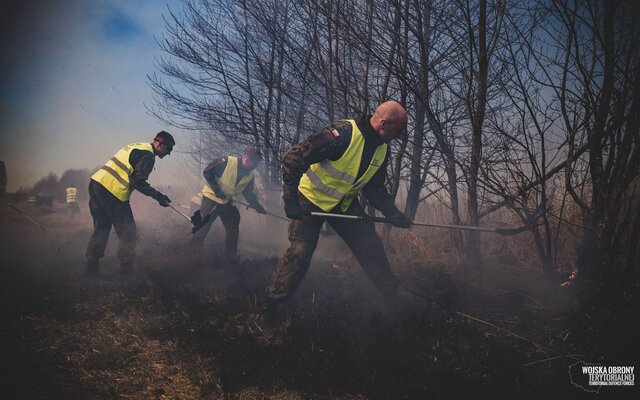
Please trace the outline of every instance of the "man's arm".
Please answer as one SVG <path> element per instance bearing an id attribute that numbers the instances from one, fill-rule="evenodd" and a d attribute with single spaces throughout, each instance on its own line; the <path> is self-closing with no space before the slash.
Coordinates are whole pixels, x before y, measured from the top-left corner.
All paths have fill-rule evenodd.
<path id="1" fill-rule="evenodd" d="M 133 172 L 130 177 L 130 184 L 134 189 L 147 196 L 157 199 L 160 193 L 150 185 L 147 181 L 148 178 L 153 169 L 155 162 L 155 155 L 151 152 L 140 150 L 133 150 L 129 158 L 130 163 L 133 167 Z"/>
<path id="2" fill-rule="evenodd" d="M 400 212 L 394 204 L 394 200 L 387 190 L 385 185 L 385 181 L 387 174 L 388 154 L 382 165 L 363 189 L 362 192 L 367 199 L 374 207 L 382 212 L 385 216 L 390 218 Z"/>
<path id="3" fill-rule="evenodd" d="M 254 192 L 254 180 L 251 180 L 242 192 L 243 197 L 247 200 L 248 204 L 254 208 L 260 204 L 255 193 Z"/>
<path id="4" fill-rule="evenodd" d="M 394 204 L 394 200 L 387 190 L 385 184 L 385 180 L 387 176 L 388 154 L 384 162 L 371 179 L 363 189 L 363 194 L 375 208 L 381 211 L 390 221 L 394 226 L 402 228 L 410 228 L 412 221 L 399 210 Z"/>
<path id="5" fill-rule="evenodd" d="M 259 201 L 254 191 L 254 180 L 251 180 L 245 188 L 242 193 L 243 197 L 247 200 L 248 204 L 260 214 L 264 214 L 266 211 Z"/>

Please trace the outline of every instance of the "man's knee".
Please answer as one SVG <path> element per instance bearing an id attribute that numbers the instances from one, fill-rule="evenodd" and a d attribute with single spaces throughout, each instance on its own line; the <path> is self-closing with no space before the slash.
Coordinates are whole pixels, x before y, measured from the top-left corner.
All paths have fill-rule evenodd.
<path id="1" fill-rule="evenodd" d="M 125 241 L 130 242 L 135 246 L 135 242 L 137 241 L 137 228 L 135 224 L 133 223 L 125 223 L 122 228 L 121 239 Z"/>
<path id="2" fill-rule="evenodd" d="M 296 240 L 292 242 L 290 247 L 283 257 L 283 261 L 289 264 L 305 264 L 310 262 L 316 247 L 316 244 L 307 242 L 307 241 Z"/>
<path id="3" fill-rule="evenodd" d="M 224 226 L 228 238 L 233 238 L 237 239 L 239 235 L 239 224 L 228 224 Z"/>

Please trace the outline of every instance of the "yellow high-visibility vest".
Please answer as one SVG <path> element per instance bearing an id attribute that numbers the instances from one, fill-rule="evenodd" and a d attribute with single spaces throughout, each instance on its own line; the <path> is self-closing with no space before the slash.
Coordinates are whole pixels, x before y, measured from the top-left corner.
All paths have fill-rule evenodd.
<path id="1" fill-rule="evenodd" d="M 130 164 L 129 159 L 130 155 L 133 150 L 142 150 L 154 153 L 152 143 L 133 143 L 124 147 L 115 154 L 104 166 L 91 176 L 91 179 L 99 183 L 121 201 L 129 201 L 133 189 L 130 184 L 130 176 L 133 172 L 133 168 Z"/>
<path id="2" fill-rule="evenodd" d="M 76 202 L 77 196 L 77 188 L 73 187 L 68 187 L 70 188 L 66 188 L 66 203 L 71 203 Z"/>
<path id="3" fill-rule="evenodd" d="M 352 127 L 351 141 L 345 153 L 337 161 L 327 160 L 313 164 L 301 178 L 298 189 L 302 194 L 314 204 L 326 212 L 332 209 L 341 203 L 341 210 L 346 211 L 355 196 L 370 180 L 382 164 L 386 156 L 388 144 L 384 143 L 377 147 L 369 165 L 365 172 L 360 178 L 356 179 L 361 164 L 365 140 L 354 119 L 348 121 Z"/>
<path id="4" fill-rule="evenodd" d="M 227 156 L 227 164 L 223 173 L 216 181 L 226 197 L 225 199 L 217 197 L 215 193 L 208 184 L 205 184 L 202 190 L 203 195 L 219 204 L 225 204 L 229 202 L 229 199 L 235 199 L 238 193 L 243 191 L 254 177 L 254 171 L 252 170 L 245 176 L 244 176 L 236 183 L 240 158 L 235 156 Z"/>

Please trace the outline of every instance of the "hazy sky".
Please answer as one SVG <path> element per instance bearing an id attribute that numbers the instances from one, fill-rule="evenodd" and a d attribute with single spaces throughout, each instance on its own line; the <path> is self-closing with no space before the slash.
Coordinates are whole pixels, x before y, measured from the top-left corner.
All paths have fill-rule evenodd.
<path id="1" fill-rule="evenodd" d="M 1 107 L 0 120 L 0 160 L 5 160 L 8 176 L 8 191 L 14 191 L 21 186 L 28 186 L 51 171 L 59 176 L 68 168 L 92 168 L 101 165 L 121 147 L 131 142 L 150 141 L 157 131 L 164 129 L 174 134 L 178 143 L 173 153 L 162 160 L 156 158 L 156 170 L 149 179 L 152 184 L 175 183 L 180 181 L 184 161 L 178 151 L 184 134 L 162 124 L 149 115 L 143 104 L 152 104 L 151 90 L 147 84 L 146 74 L 154 72 L 154 57 L 161 54 L 153 36 L 160 37 L 165 29 L 162 15 L 167 13 L 167 7 L 178 13 L 183 5 L 179 0 L 26 0 L 9 2 L 2 0 L 0 8 L 0 33 L 3 41 L 0 56 Z"/>

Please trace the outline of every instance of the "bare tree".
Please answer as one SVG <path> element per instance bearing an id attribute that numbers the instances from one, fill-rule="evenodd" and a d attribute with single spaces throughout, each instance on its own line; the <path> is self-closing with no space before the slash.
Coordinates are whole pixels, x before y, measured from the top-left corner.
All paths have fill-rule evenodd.
<path id="1" fill-rule="evenodd" d="M 562 62 L 566 72 L 560 85 L 562 110 L 567 133 L 568 147 L 565 180 L 566 187 L 572 198 L 582 209 L 585 229 L 576 266 L 585 274 L 605 283 L 611 289 L 617 279 L 625 279 L 624 270 L 631 271 L 631 264 L 636 261 L 630 258 L 637 250 L 637 244 L 629 241 L 636 234 L 637 224 L 628 223 L 637 217 L 637 207 L 631 210 L 626 206 L 632 196 L 637 195 L 635 182 L 640 171 L 640 126 L 638 122 L 640 55 L 637 45 L 640 33 L 636 23 L 640 15 L 637 5 L 630 2 L 593 2 L 563 4 L 552 3 L 551 11 L 561 26 L 565 45 Z M 585 160 L 575 156 L 575 150 L 583 142 L 587 148 Z"/>
<path id="2" fill-rule="evenodd" d="M 501 64 L 508 68 L 508 73 L 499 74 L 499 86 L 506 103 L 492 115 L 488 122 L 487 130 L 493 133 L 488 139 L 492 153 L 487 155 L 486 163 L 481 172 L 481 179 L 487 191 L 516 214 L 524 224 L 530 224 L 535 245 L 541 259 L 544 273 L 554 272 L 554 234 L 549 212 L 550 206 L 548 178 L 550 166 L 562 159 L 562 146 L 553 151 L 549 148 L 551 144 L 561 142 L 562 136 L 558 128 L 557 98 L 542 90 L 550 84 L 550 71 L 539 61 L 538 52 L 541 13 L 536 10 L 518 9 L 512 13 L 505 13 L 506 22 L 500 40 L 500 51 L 496 52 L 496 57 L 501 59 Z M 541 226 L 531 222 L 541 216 Z M 483 210 L 485 216 L 489 210 Z"/>
<path id="3" fill-rule="evenodd" d="M 408 135 L 392 148 L 390 191 L 395 195 L 407 182 L 406 213 L 414 217 L 422 200 L 435 193 L 449 207 L 451 223 L 479 225 L 482 218 L 505 205 L 526 224 L 540 214 L 543 224 L 530 230 L 546 273 L 554 270 L 555 242 L 563 223 L 562 210 L 570 200 L 582 209 L 584 229 L 579 266 L 586 273 L 606 276 L 630 263 L 638 249 L 638 212 L 634 206 L 638 189 L 640 105 L 638 39 L 638 7 L 626 1 L 543 1 L 525 4 L 508 0 L 281 0 L 238 0 L 189 0 L 182 14 L 168 14 L 166 35 L 160 43 L 168 56 L 158 60 L 159 73 L 148 78 L 157 98 L 153 111 L 167 122 L 199 132 L 199 147 L 255 145 L 264 151 L 269 181 L 278 183 L 281 155 L 291 146 L 327 122 L 368 112 L 380 102 L 392 98 L 404 103 L 409 113 Z M 452 233 L 455 244 L 470 264 L 481 265 L 480 236 Z"/>

